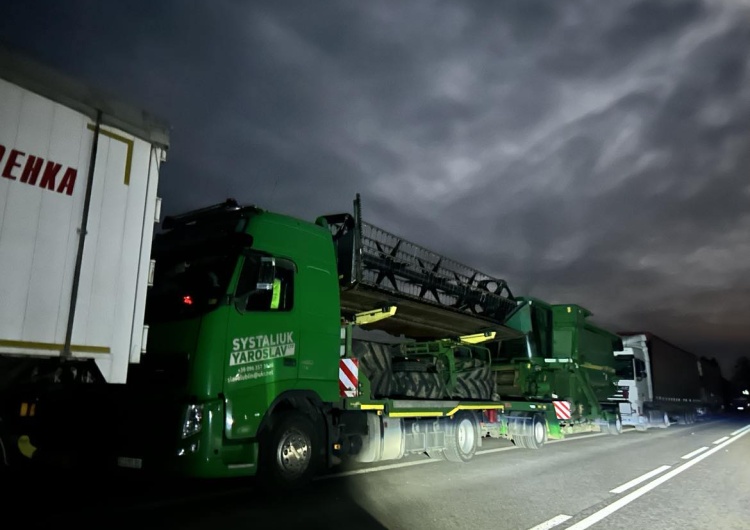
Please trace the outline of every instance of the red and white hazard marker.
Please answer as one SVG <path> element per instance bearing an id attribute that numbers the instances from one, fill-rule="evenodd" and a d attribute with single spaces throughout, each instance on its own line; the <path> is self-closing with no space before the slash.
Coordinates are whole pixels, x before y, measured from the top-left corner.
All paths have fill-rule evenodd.
<path id="1" fill-rule="evenodd" d="M 339 388 L 341 397 L 356 397 L 358 394 L 358 360 L 346 358 L 344 359 L 340 359 L 339 370 Z"/>
<path id="2" fill-rule="evenodd" d="M 571 419 L 571 406 L 570 402 L 566 401 L 553 401 L 553 405 L 555 409 L 557 419 L 561 419 L 566 420 Z"/>

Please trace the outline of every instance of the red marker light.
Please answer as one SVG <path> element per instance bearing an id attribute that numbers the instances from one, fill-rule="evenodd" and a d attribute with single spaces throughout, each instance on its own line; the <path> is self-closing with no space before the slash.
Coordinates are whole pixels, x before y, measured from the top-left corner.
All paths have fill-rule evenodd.
<path id="1" fill-rule="evenodd" d="M 183 303 L 186 305 L 192 305 L 193 303 L 192 297 L 190 295 L 187 295 L 183 296 Z"/>

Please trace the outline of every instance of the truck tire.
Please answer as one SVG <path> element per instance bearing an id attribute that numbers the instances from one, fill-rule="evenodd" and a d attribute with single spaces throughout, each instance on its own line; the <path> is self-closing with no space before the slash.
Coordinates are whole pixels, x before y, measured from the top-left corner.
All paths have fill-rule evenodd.
<path id="1" fill-rule="evenodd" d="M 602 432 L 606 433 L 610 435 L 620 435 L 622 432 L 622 423 L 621 418 L 618 413 L 614 419 L 609 419 L 606 423 L 602 424 Z"/>
<path id="2" fill-rule="evenodd" d="M 478 441 L 478 432 L 476 420 L 474 414 L 463 412 L 458 412 L 453 421 L 449 423 L 445 437 L 445 447 L 443 454 L 448 461 L 457 462 L 468 462 L 476 453 Z"/>
<path id="3" fill-rule="evenodd" d="M 259 475 L 272 486 L 284 490 L 296 489 L 305 485 L 311 481 L 318 469 L 320 461 L 319 455 L 322 443 L 322 434 L 309 417 L 296 410 L 282 411 L 273 422 L 271 429 L 261 438 Z"/>

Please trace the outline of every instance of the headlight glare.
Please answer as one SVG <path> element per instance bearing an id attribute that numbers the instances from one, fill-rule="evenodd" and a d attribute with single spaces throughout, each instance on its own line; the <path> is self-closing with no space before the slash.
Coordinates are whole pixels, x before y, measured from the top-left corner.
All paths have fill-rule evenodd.
<path id="1" fill-rule="evenodd" d="M 199 433 L 202 428 L 203 411 L 204 407 L 202 404 L 191 404 L 186 407 L 186 410 L 182 429 L 182 438 L 185 439 Z"/>

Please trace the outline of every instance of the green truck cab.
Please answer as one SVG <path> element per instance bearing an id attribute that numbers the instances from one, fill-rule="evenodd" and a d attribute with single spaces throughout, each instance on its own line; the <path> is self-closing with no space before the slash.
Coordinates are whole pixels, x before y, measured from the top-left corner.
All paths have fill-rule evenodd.
<path id="1" fill-rule="evenodd" d="M 142 365 L 184 364 L 180 380 L 175 382 L 183 398 L 188 398 L 179 431 L 180 435 L 171 456 L 176 467 L 192 475 L 216 477 L 247 474 L 259 466 L 257 442 L 262 431 L 277 431 L 277 425 L 287 423 L 290 416 L 284 410 L 301 412 L 313 417 L 327 404 L 340 399 L 337 383 L 340 339 L 340 313 L 338 307 L 338 283 L 333 244 L 329 233 L 324 227 L 254 208 L 227 205 L 165 220 L 166 232 L 155 237 L 153 256 L 157 264 L 154 286 L 148 301 L 146 319 L 149 326 L 149 358 Z"/>

